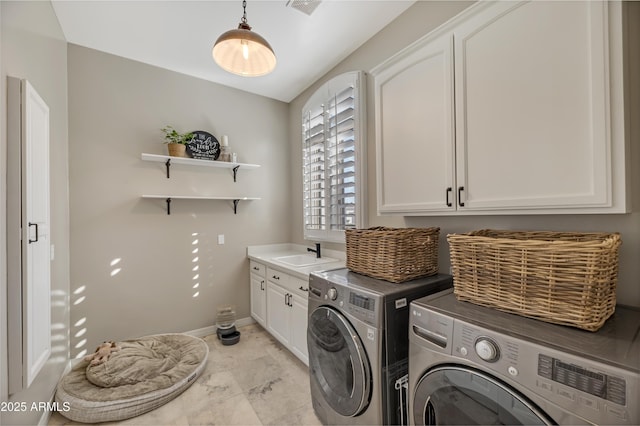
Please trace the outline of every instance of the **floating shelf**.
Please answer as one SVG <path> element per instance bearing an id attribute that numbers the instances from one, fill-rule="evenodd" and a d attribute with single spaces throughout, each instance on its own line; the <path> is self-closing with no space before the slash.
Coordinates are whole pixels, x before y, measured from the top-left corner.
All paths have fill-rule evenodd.
<path id="1" fill-rule="evenodd" d="M 236 179 L 237 172 L 240 168 L 250 170 L 259 168 L 260 165 L 244 163 L 236 163 L 220 161 L 207 160 L 182 157 L 177 157 L 164 155 L 141 153 L 141 159 L 145 161 L 158 162 L 164 163 L 166 167 L 167 178 L 170 178 L 170 166 L 174 164 L 179 164 L 191 166 L 201 166 L 218 168 L 231 169 L 233 170 L 234 183 Z"/>
<path id="2" fill-rule="evenodd" d="M 261 200 L 257 197 L 223 197 L 201 196 L 193 196 L 171 195 L 142 195 L 141 197 L 145 199 L 165 199 L 167 206 L 167 214 L 170 215 L 170 204 L 173 199 L 201 200 L 218 200 L 233 201 L 234 209 L 234 214 L 237 214 L 237 206 L 240 201 L 244 201 Z"/>

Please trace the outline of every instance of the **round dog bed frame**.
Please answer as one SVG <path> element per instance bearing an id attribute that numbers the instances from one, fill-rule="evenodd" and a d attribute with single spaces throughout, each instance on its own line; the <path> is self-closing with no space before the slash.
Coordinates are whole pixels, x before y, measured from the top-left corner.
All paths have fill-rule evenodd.
<path id="1" fill-rule="evenodd" d="M 162 334 L 120 342 L 121 351 L 114 354 L 102 366 L 108 370 L 108 365 L 112 360 L 136 345 L 144 345 L 152 351 L 156 361 L 166 355 L 155 356 L 154 348 L 162 346 L 170 349 L 173 359 L 178 354 L 176 363 L 167 369 L 159 371 L 156 377 L 146 371 L 144 380 L 135 383 L 104 387 L 98 386 L 89 381 L 86 372 L 90 362 L 84 360 L 80 362 L 60 380 L 56 391 L 55 400 L 61 406 L 69 406 L 68 410 L 60 413 L 71 420 L 84 423 L 92 423 L 123 420 L 146 413 L 168 402 L 187 389 L 204 370 L 209 352 L 208 346 L 202 339 L 184 334 Z"/>

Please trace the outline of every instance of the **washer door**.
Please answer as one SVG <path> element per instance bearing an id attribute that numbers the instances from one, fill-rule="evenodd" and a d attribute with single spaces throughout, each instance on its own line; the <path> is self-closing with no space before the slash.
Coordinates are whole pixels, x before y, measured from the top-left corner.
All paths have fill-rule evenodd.
<path id="1" fill-rule="evenodd" d="M 334 411 L 345 417 L 351 417 L 359 414 L 369 405 L 371 390 L 371 372 L 368 359 L 360 338 L 350 322 L 338 311 L 326 306 L 321 306 L 313 311 L 309 317 L 307 336 L 309 357 L 310 379 L 317 384 L 326 402 L 332 407 Z"/>
<path id="2" fill-rule="evenodd" d="M 497 379 L 474 369 L 462 366 L 442 366 L 429 371 L 418 382 L 413 398 L 413 417 L 416 425 L 546 425 L 555 424 L 545 414 L 518 392 Z"/>

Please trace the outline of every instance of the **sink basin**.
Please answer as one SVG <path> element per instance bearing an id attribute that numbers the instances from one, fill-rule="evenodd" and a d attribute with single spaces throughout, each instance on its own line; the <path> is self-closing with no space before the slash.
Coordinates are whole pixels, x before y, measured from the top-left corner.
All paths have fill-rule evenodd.
<path id="1" fill-rule="evenodd" d="M 298 267 L 317 265 L 327 263 L 338 261 L 338 259 L 327 257 L 318 258 L 313 254 L 301 254 L 297 255 L 292 255 L 279 257 L 272 259 L 287 265 Z"/>

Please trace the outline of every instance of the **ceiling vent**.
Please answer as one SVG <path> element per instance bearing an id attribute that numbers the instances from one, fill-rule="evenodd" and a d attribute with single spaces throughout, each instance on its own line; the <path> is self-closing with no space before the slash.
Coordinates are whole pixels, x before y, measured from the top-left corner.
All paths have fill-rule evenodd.
<path id="1" fill-rule="evenodd" d="M 288 0 L 285 6 L 295 9 L 308 15 L 311 15 L 314 11 L 319 5 L 323 0 Z"/>

